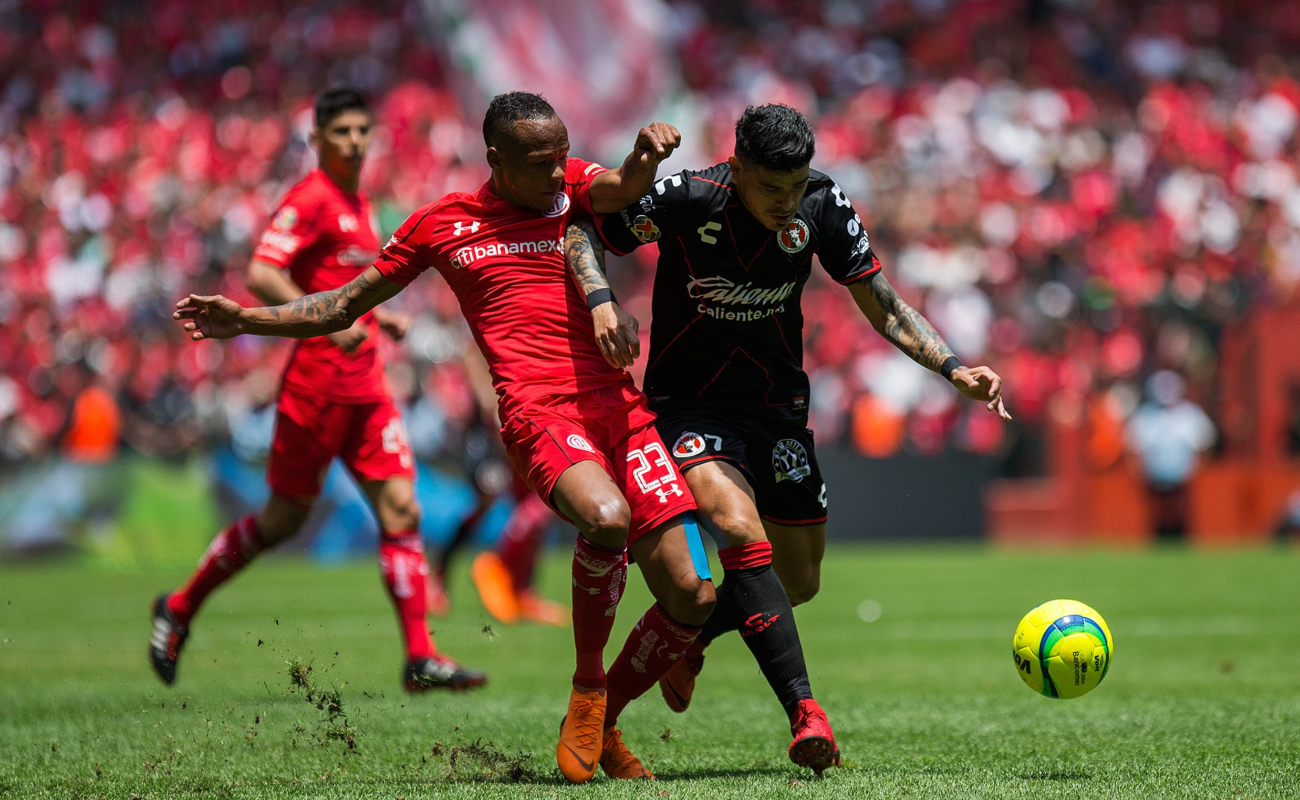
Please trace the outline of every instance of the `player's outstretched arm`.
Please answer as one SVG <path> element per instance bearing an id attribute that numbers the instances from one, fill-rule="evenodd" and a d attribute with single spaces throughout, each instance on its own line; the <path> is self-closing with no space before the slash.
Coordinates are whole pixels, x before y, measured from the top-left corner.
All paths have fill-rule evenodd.
<path id="1" fill-rule="evenodd" d="M 1012 417 L 1006 409 L 1001 395 L 1002 379 L 987 366 L 965 367 L 935 328 L 916 310 L 904 302 L 881 272 L 877 273 L 849 287 L 857 305 L 876 330 L 887 340 L 919 364 L 946 377 L 962 394 L 970 398 L 987 402 L 988 410 L 1009 421 Z"/>
<path id="2" fill-rule="evenodd" d="M 604 269 L 605 248 L 597 236 L 592 222 L 586 218 L 569 224 L 565 237 L 565 251 L 571 274 L 591 310 L 597 344 L 608 363 L 617 368 L 629 367 L 640 354 L 638 334 L 639 324 L 634 316 L 622 310 L 613 296 Z"/>
<path id="3" fill-rule="evenodd" d="M 671 124 L 656 122 L 640 129 L 632 152 L 626 157 L 620 169 L 603 172 L 592 180 L 590 195 L 594 212 L 598 214 L 609 214 L 617 212 L 649 193 L 653 185 L 659 163 L 668 158 L 681 141 L 680 132 Z"/>
<path id="4" fill-rule="evenodd" d="M 275 336 L 290 338 L 308 338 L 325 335 L 348 328 L 363 314 L 401 291 L 402 286 L 385 277 L 372 265 L 346 285 L 334 290 L 302 296 L 289 303 L 275 307 L 243 308 L 237 303 L 222 296 L 206 296 L 190 295 L 177 303 L 173 316 L 193 340 L 230 338 L 244 334 Z"/>

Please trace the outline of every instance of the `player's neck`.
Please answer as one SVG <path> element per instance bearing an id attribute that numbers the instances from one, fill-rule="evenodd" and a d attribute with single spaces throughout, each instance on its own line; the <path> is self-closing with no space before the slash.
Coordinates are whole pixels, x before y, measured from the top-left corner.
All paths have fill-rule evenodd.
<path id="1" fill-rule="evenodd" d="M 357 194 L 359 190 L 359 174 L 343 174 L 334 172 L 321 165 L 320 169 L 325 176 L 336 186 L 341 190 L 349 194 Z"/>
<path id="2" fill-rule="evenodd" d="M 522 209 L 531 210 L 531 208 L 524 203 L 513 193 L 507 189 L 502 189 L 504 188 L 494 172 L 490 177 L 488 183 L 488 190 L 512 206 Z"/>

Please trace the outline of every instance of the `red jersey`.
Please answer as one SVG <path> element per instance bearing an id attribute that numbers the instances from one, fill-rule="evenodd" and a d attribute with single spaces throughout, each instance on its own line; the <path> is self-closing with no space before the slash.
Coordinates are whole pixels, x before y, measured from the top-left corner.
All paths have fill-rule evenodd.
<path id="1" fill-rule="evenodd" d="M 283 198 L 252 256 L 288 270 L 290 278 L 307 294 L 332 290 L 348 283 L 374 261 L 378 248 L 368 201 L 363 195 L 348 193 L 337 186 L 318 167 L 291 188 Z M 378 351 L 378 325 L 369 313 L 358 322 L 368 328 L 371 336 L 355 350 L 347 354 L 324 336 L 299 341 L 283 378 L 283 387 L 339 403 L 371 403 L 388 399 L 382 359 Z"/>
<path id="2" fill-rule="evenodd" d="M 591 213 L 590 186 L 592 178 L 606 170 L 595 164 L 571 157 L 567 162 L 565 184 L 551 211 L 544 213 L 512 206 L 485 184 L 475 193 L 453 193 L 412 213 L 382 250 L 374 266 L 388 279 L 405 286 L 430 266 L 440 272 L 456 295 L 464 315 L 489 366 L 495 389 L 505 405 L 550 395 L 568 395 L 609 386 L 628 379 L 624 372 L 608 365 L 597 346 L 586 301 L 571 278 L 563 249 L 563 237 L 574 212 Z"/>

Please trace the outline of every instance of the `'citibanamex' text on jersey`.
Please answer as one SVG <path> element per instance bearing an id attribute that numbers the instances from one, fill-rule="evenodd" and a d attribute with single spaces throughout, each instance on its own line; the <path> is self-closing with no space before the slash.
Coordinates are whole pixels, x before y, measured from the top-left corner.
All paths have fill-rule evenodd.
<path id="1" fill-rule="evenodd" d="M 796 420 L 807 416 L 809 381 L 803 369 L 801 292 L 811 272 L 814 253 L 833 280 L 847 286 L 880 270 L 858 215 L 840 188 L 827 176 L 813 169 L 794 219 L 777 233 L 762 226 L 742 205 L 726 162 L 701 171 L 686 171 L 661 179 L 639 203 L 598 220 L 598 228 L 608 248 L 620 254 L 657 240 L 660 252 L 653 291 L 651 345 L 644 389 L 651 400 L 693 398 L 770 409 L 775 415 Z"/>
<path id="2" fill-rule="evenodd" d="M 367 198 L 341 190 L 318 168 L 287 191 L 252 256 L 287 270 L 292 281 L 308 294 L 333 290 L 351 281 L 374 261 L 379 250 Z M 378 325 L 369 313 L 356 324 L 365 326 L 371 335 L 353 352 L 345 352 L 324 336 L 299 341 L 283 378 L 283 389 L 339 403 L 374 403 L 388 400 L 383 364 L 377 348 Z"/>
<path id="3" fill-rule="evenodd" d="M 562 243 L 572 213 L 591 213 L 590 182 L 605 168 L 573 157 L 567 161 L 565 184 L 550 212 L 545 213 L 514 207 L 492 191 L 488 183 L 473 193 L 454 193 L 415 211 L 386 244 L 375 266 L 388 278 L 404 286 L 429 267 L 441 273 L 459 300 L 461 309 L 489 365 L 495 389 L 503 399 L 502 420 L 516 403 L 540 397 L 571 394 L 607 387 L 629 378 L 606 362 L 595 341 L 589 310 L 569 274 Z"/>

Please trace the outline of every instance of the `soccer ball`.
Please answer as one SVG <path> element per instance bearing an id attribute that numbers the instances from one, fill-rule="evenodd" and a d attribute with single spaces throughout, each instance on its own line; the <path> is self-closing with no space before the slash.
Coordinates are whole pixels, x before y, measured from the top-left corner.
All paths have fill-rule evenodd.
<path id="1" fill-rule="evenodd" d="M 1047 602 L 1033 609 L 1020 622 L 1013 637 L 1013 659 L 1021 678 L 1031 689 L 1048 697 L 1067 699 L 1080 697 L 1098 686 L 1107 673 L 1115 644 L 1106 622 L 1094 609 L 1077 601 L 1061 599 Z"/>

